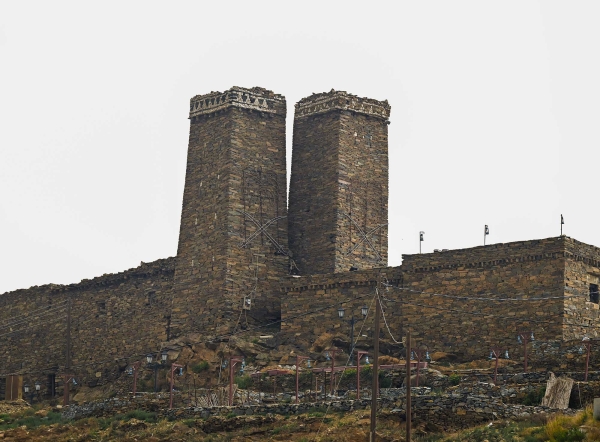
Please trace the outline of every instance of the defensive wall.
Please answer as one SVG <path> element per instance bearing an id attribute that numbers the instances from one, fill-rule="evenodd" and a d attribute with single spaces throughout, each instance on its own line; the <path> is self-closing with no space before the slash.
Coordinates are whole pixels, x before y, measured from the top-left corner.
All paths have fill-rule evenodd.
<path id="1" fill-rule="evenodd" d="M 51 391 L 62 382 L 60 375 L 65 372 L 67 343 L 68 303 L 71 302 L 71 365 L 76 367 L 77 380 L 91 385 L 102 384 L 115 377 L 127 367 L 127 361 L 118 359 L 126 355 L 140 355 L 152 349 L 160 348 L 161 343 L 169 339 L 169 330 L 175 258 L 168 258 L 149 263 L 142 263 L 139 267 L 116 274 L 106 275 L 69 285 L 58 285 L 52 284 L 6 293 L 0 296 L 0 365 L 0 376 L 10 373 L 35 373 L 34 379 L 48 384 L 44 390 Z M 110 364 L 100 364 L 101 361 L 117 361 Z"/>
<path id="2" fill-rule="evenodd" d="M 409 329 L 418 344 L 427 345 L 430 350 L 451 353 L 462 359 L 480 359 L 489 353 L 491 346 L 509 350 L 510 354 L 522 354 L 522 347 L 516 343 L 518 333 L 533 333 L 538 342 L 580 340 L 584 337 L 599 337 L 597 297 L 593 298 L 594 287 L 600 275 L 598 268 L 600 249 L 563 237 L 524 241 L 416 255 L 403 255 L 402 266 L 340 274 L 316 275 L 289 279 L 282 302 L 282 331 L 292 339 L 301 332 L 308 341 L 328 332 L 333 333 L 348 325 L 336 319 L 336 304 L 342 305 L 350 311 L 360 312 L 360 306 L 373 300 L 379 272 L 384 277 L 381 292 L 386 314 L 382 329 L 389 338 L 386 328 L 399 340 Z M 373 317 L 372 312 L 365 323 L 360 322 L 357 328 L 366 330 L 368 339 Z M 359 344 L 370 345 L 369 340 L 359 335 Z M 309 315 L 302 312 L 316 312 Z"/>

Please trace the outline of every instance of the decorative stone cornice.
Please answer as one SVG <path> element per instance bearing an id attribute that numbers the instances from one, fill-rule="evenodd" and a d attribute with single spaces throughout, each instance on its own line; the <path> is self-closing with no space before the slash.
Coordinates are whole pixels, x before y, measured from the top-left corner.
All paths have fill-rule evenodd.
<path id="1" fill-rule="evenodd" d="M 336 110 L 344 110 L 359 113 L 386 120 L 390 117 L 391 107 L 386 100 L 380 101 L 368 98 L 362 98 L 348 93 L 344 91 L 336 91 L 332 89 L 329 93 L 324 93 L 314 94 L 301 100 L 295 104 L 295 118 L 301 118 L 313 115 L 321 114 Z"/>
<path id="2" fill-rule="evenodd" d="M 190 118 L 213 113 L 229 107 L 235 107 L 268 113 L 286 115 L 286 104 L 285 97 L 268 90 L 258 87 L 248 89 L 235 86 L 228 90 L 223 92 L 212 92 L 208 94 L 195 96 L 190 101 Z"/>

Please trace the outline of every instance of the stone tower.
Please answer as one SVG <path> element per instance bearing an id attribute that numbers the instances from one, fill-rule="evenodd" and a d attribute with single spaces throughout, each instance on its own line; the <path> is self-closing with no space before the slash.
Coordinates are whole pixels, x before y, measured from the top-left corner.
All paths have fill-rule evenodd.
<path id="1" fill-rule="evenodd" d="M 388 130 L 390 107 L 388 103 L 352 95 L 345 92 L 332 90 L 328 93 L 314 94 L 296 103 L 295 110 L 288 224 L 290 250 L 300 274 L 319 274 L 387 266 L 388 168 Z"/>
<path id="2" fill-rule="evenodd" d="M 266 322 L 280 317 L 279 278 L 288 273 L 287 236 L 285 129 L 286 103 L 284 97 L 262 88 L 248 89 L 233 86 L 230 90 L 192 97 L 190 104 L 190 128 L 186 175 L 175 276 L 175 282 L 171 321 L 171 337 L 190 332 L 225 333 L 250 321 Z"/>

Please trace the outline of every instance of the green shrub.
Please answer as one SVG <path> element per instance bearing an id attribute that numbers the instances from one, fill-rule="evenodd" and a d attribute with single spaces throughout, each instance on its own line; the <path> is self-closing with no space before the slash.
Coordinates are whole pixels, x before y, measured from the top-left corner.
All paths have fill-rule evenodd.
<path id="1" fill-rule="evenodd" d="M 541 404 L 541 401 L 545 394 L 545 387 L 541 387 L 533 391 L 528 392 L 521 402 L 524 405 L 533 406 L 537 406 Z"/>
<path id="2" fill-rule="evenodd" d="M 138 410 L 140 409 L 127 412 L 124 419 L 135 419 L 151 423 L 155 423 L 157 420 L 157 414 L 152 412 L 148 412 L 144 410 Z"/>
<path id="3" fill-rule="evenodd" d="M 585 435 L 582 431 L 577 428 L 571 428 L 569 429 L 564 429 L 557 431 L 554 435 L 554 439 L 558 442 L 579 442 L 585 440 Z"/>
<path id="4" fill-rule="evenodd" d="M 362 366 L 361 369 L 361 379 L 363 378 L 370 379 L 372 376 L 372 366 L 370 365 L 366 366 Z"/>
<path id="5" fill-rule="evenodd" d="M 349 379 L 353 379 L 355 378 L 357 373 L 356 369 L 348 369 L 343 372 L 343 379 L 345 380 Z"/>
<path id="6" fill-rule="evenodd" d="M 196 364 L 192 365 L 192 371 L 195 373 L 200 373 L 209 369 L 209 365 L 208 361 L 203 360 Z"/>
<path id="7" fill-rule="evenodd" d="M 392 385 L 392 378 L 390 377 L 386 377 L 384 373 L 379 373 L 379 387 L 382 388 L 390 388 Z"/>
<path id="8" fill-rule="evenodd" d="M 461 376 L 459 374 L 455 373 L 454 373 L 449 376 L 449 381 L 451 385 L 455 386 L 459 384 L 461 380 Z"/>
<path id="9" fill-rule="evenodd" d="M 253 383 L 252 378 L 247 375 L 243 375 L 245 376 L 240 376 L 235 378 L 235 382 L 239 389 L 248 389 Z"/>
<path id="10" fill-rule="evenodd" d="M 61 414 L 54 412 L 50 412 L 44 417 L 35 415 L 35 410 L 28 409 L 21 414 L 11 416 L 9 415 L 0 415 L 0 431 L 25 426 L 29 429 L 34 429 L 40 426 L 45 426 L 54 424 L 63 421 Z"/>

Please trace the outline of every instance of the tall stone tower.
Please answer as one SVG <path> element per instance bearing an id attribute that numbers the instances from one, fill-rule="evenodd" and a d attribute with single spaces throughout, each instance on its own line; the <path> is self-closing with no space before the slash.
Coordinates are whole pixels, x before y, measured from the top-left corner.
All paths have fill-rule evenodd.
<path id="1" fill-rule="evenodd" d="M 171 318 L 171 338 L 188 332 L 225 333 L 250 321 L 266 322 L 280 317 L 279 278 L 288 273 L 287 236 L 285 129 L 286 103 L 284 97 L 262 88 L 248 89 L 233 86 L 230 90 L 192 97 L 190 104 L 190 130 L 186 174 L 175 277 L 174 297 Z"/>
<path id="2" fill-rule="evenodd" d="M 328 93 L 314 94 L 297 102 L 295 110 L 288 224 L 290 250 L 301 274 L 320 274 L 378 267 L 387 265 L 388 181 L 388 130 L 390 107 L 388 103 L 352 95 L 345 92 L 332 90 Z"/>

